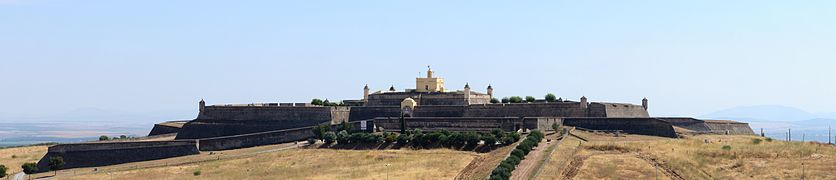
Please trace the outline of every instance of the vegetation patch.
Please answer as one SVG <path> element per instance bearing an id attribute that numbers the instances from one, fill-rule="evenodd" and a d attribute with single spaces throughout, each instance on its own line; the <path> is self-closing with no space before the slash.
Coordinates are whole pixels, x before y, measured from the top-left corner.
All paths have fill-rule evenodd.
<path id="1" fill-rule="evenodd" d="M 525 157 L 533 148 L 533 147 L 537 147 L 539 143 L 546 135 L 539 131 L 532 131 L 526 138 L 525 140 L 518 144 L 508 157 L 497 166 L 492 172 L 489 179 L 494 180 L 506 180 L 510 178 L 513 171 Z"/>

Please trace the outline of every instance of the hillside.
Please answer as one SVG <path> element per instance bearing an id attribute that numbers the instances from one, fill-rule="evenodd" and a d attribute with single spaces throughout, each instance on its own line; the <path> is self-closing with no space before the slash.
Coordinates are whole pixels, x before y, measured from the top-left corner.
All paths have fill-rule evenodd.
<path id="1" fill-rule="evenodd" d="M 577 179 L 623 179 L 627 178 L 650 179 L 658 177 L 662 179 L 797 179 L 803 176 L 812 179 L 833 179 L 836 175 L 833 169 L 836 165 L 836 146 L 814 143 L 788 142 L 774 140 L 753 136 L 735 136 L 703 135 L 687 137 L 682 139 L 651 139 L 635 141 L 619 141 L 620 138 L 602 138 L 608 135 L 575 132 L 581 137 L 591 141 L 584 141 L 573 137 L 565 141 L 552 156 L 552 160 L 538 179 L 572 178 Z"/>

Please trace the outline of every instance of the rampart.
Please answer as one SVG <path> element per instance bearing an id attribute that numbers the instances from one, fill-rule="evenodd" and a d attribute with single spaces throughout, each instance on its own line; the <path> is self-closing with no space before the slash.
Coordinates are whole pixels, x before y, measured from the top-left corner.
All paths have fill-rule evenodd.
<path id="1" fill-rule="evenodd" d="M 314 126 L 320 124 L 327 123 L 334 124 L 348 120 L 350 109 L 345 107 L 303 106 L 208 106 L 201 112 L 196 120 L 186 123 L 175 139 L 196 139 L 218 137 L 261 132 Z"/>
<path id="2" fill-rule="evenodd" d="M 563 123 L 564 125 L 577 127 L 594 130 L 619 130 L 625 133 L 634 134 L 657 136 L 676 138 L 677 136 L 671 123 L 654 118 L 596 118 L 564 118 Z"/>
<path id="3" fill-rule="evenodd" d="M 304 128 L 299 128 L 262 132 L 221 137 L 200 139 L 198 141 L 200 151 L 213 151 L 235 149 L 283 143 L 305 140 L 314 137 L 312 129 L 314 127 L 302 127 Z M 362 131 L 369 131 L 373 129 L 374 125 L 372 121 L 357 121 L 351 122 L 353 130 Z M 330 126 L 332 130 L 338 129 L 340 124 Z M 365 123 L 366 127 L 361 126 Z"/>
<path id="4" fill-rule="evenodd" d="M 129 142 L 99 142 L 87 143 L 61 144 L 49 147 L 46 155 L 37 163 L 40 170 L 44 171 L 48 170 L 48 160 L 50 157 L 59 156 L 63 158 L 66 163 L 63 168 L 70 168 L 89 167 L 104 166 L 132 162 L 144 161 L 168 158 L 195 154 L 199 154 L 196 141 L 192 140 L 176 140 L 172 141 L 151 141 Z"/>
<path id="5" fill-rule="evenodd" d="M 608 103 L 594 102 L 589 104 L 589 112 L 588 117 L 603 117 L 626 118 L 645 117 L 649 117 L 649 113 L 640 105 L 627 104 L 623 103 Z M 583 117 L 581 116 L 573 116 L 576 117 Z"/>
<path id="6" fill-rule="evenodd" d="M 719 132 L 723 134 L 738 135 L 755 135 L 754 131 L 749 127 L 748 123 L 744 123 L 740 122 L 723 120 L 704 120 L 709 129 L 713 132 Z"/>
<path id="7" fill-rule="evenodd" d="M 408 130 L 420 129 L 423 131 L 431 132 L 444 130 L 451 131 L 465 132 L 467 131 L 488 132 L 494 129 L 501 129 L 507 131 L 514 131 L 520 129 L 542 129 L 547 130 L 551 129 L 551 124 L 560 123 L 562 119 L 553 117 L 531 117 L 527 118 L 507 117 L 406 117 L 403 122 Z M 401 130 L 401 122 L 399 117 L 382 117 L 374 119 L 375 125 L 382 127 L 386 131 L 396 132 Z"/>
<path id="8" fill-rule="evenodd" d="M 681 117 L 661 117 L 657 119 L 660 119 L 669 122 L 675 126 L 684 128 L 695 132 L 696 133 L 724 134 L 737 135 L 753 135 L 754 133 L 747 123 L 738 122 L 734 121 L 722 120 L 701 120 L 693 118 Z"/>
<path id="9" fill-rule="evenodd" d="M 168 121 L 170 122 L 159 123 L 154 125 L 154 126 L 148 135 L 149 136 L 163 135 L 164 134 L 178 133 L 181 129 L 184 124 L 188 122 L 189 121 Z"/>

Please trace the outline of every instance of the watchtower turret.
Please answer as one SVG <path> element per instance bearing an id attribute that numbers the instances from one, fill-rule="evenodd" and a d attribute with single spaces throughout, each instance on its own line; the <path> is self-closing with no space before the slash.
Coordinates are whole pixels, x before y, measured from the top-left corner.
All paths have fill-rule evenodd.
<path id="1" fill-rule="evenodd" d="M 487 91 L 486 91 L 490 98 L 493 98 L 493 89 L 491 85 L 489 84 L 488 88 L 487 86 Z"/>
<path id="2" fill-rule="evenodd" d="M 583 95 L 580 99 L 580 104 L 581 102 L 580 107 L 583 108 L 587 108 L 588 106 L 588 99 L 584 96 Z"/>
<path id="3" fill-rule="evenodd" d="M 205 102 L 202 98 L 199 102 L 199 112 L 203 112 L 205 108 Z"/>
<path id="4" fill-rule="evenodd" d="M 646 111 L 648 108 L 648 100 L 646 97 L 642 99 L 642 106 Z"/>
<path id="5" fill-rule="evenodd" d="M 391 87 L 390 85 L 389 91 L 393 92 L 397 91 L 396 90 L 393 85 Z"/>
<path id="6" fill-rule="evenodd" d="M 470 104 L 470 98 L 471 90 L 469 84 L 470 83 L 466 83 L 466 84 L 464 88 L 464 94 L 465 104 Z"/>
<path id="7" fill-rule="evenodd" d="M 363 101 L 364 105 L 368 103 L 368 98 L 370 89 L 369 88 L 367 84 L 364 86 Z"/>

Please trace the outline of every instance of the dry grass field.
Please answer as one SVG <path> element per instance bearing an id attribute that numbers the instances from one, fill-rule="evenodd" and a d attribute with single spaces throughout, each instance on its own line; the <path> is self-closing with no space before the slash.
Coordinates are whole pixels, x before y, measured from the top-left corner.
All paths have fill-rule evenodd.
<path id="1" fill-rule="evenodd" d="M 764 138 L 753 136 L 737 136 L 705 135 L 691 136 L 680 139 L 654 138 L 635 137 L 627 141 L 621 141 L 601 135 L 579 132 L 580 136 L 586 139 L 594 139 L 583 143 L 575 152 L 569 144 L 582 142 L 571 138 L 560 145 L 543 172 L 537 179 L 559 179 L 563 178 L 586 179 L 654 179 L 657 175 L 662 179 L 798 179 L 803 176 L 808 179 L 836 179 L 836 146 L 815 143 L 768 141 Z"/>
<path id="2" fill-rule="evenodd" d="M 4 165 L 8 168 L 7 173 L 10 174 L 20 172 L 22 171 L 21 166 L 23 163 L 30 162 L 37 162 L 42 157 L 46 154 L 48 146 L 29 146 L 25 147 L 18 147 L 12 148 L 0 149 L 0 164 Z"/>
<path id="3" fill-rule="evenodd" d="M 60 176 L 56 179 L 201 179 L 227 179 L 234 178 L 257 179 L 388 179 L 442 179 L 452 179 L 467 165 L 474 159 L 476 153 L 444 149 L 434 150 L 343 150 L 321 149 L 291 149 L 248 157 L 228 159 L 191 164 L 120 171 L 109 173 L 97 173 L 74 176 Z M 194 174 L 200 172 L 199 176 Z"/>

